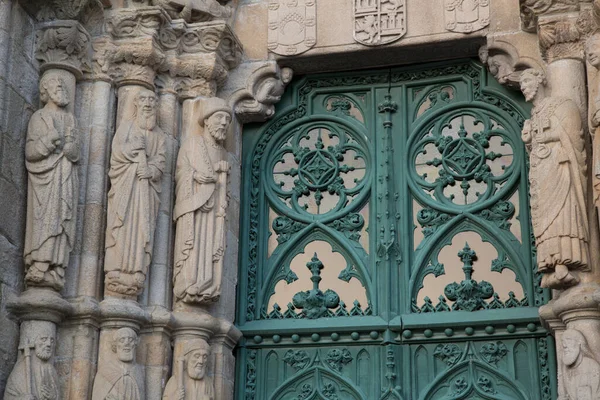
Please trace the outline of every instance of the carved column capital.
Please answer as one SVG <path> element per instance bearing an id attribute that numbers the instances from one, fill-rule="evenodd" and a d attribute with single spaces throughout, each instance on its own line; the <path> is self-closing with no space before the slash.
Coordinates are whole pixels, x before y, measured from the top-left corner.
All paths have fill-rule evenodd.
<path id="1" fill-rule="evenodd" d="M 78 78 L 82 78 L 82 71 L 90 69 L 90 62 L 91 40 L 89 34 L 79 22 L 71 20 L 57 20 L 49 22 L 41 23 L 37 31 L 36 50 L 36 58 L 40 63 L 40 73 L 50 69 L 64 69 L 70 71 Z"/>
<path id="2" fill-rule="evenodd" d="M 192 98 L 199 96 L 212 97 L 216 95 L 217 89 L 225 83 L 229 70 L 236 67 L 241 62 L 242 48 L 237 39 L 227 24 L 221 21 L 213 22 L 188 24 L 181 20 L 165 26 L 159 34 L 161 46 L 165 49 L 166 58 L 160 69 L 163 77 L 159 78 L 161 85 L 168 85 L 169 79 L 165 78 L 167 74 L 176 82 L 174 89 L 179 94 L 181 99 Z"/>
<path id="3" fill-rule="evenodd" d="M 159 31 L 169 20 L 168 16 L 160 7 L 141 7 L 133 9 L 123 9 L 115 11 L 106 24 L 106 29 L 114 46 L 110 52 L 111 67 L 109 72 L 118 86 L 126 84 L 136 84 L 152 89 L 156 72 L 165 60 L 165 56 L 159 38 Z"/>
<path id="4" fill-rule="evenodd" d="M 95 11 L 101 11 L 104 6 L 106 6 L 109 0 L 27 0 L 20 3 L 27 12 L 41 22 L 47 22 L 55 20 L 80 20 Z"/>
<path id="5" fill-rule="evenodd" d="M 586 1 L 574 0 L 520 0 L 522 29 L 527 32 L 537 32 L 541 51 L 543 59 L 549 63 L 558 59 L 583 59 L 583 41 L 590 35 L 594 28 L 592 11 L 589 6 L 581 6 Z"/>
<path id="6" fill-rule="evenodd" d="M 235 91 L 230 97 L 229 101 L 238 119 L 243 123 L 264 121 L 273 116 L 275 111 L 274 108 L 275 104 L 280 101 L 286 87 L 293 77 L 293 71 L 289 68 L 281 68 L 274 62 L 269 62 L 259 67 L 248 77 L 246 87 Z"/>

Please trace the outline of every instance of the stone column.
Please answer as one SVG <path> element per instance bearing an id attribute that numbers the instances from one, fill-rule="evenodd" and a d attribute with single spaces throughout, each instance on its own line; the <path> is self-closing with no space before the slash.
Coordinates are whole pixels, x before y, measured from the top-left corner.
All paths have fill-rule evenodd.
<path id="1" fill-rule="evenodd" d="M 103 399 L 107 395 L 128 396 L 133 399 L 146 399 L 145 363 L 151 350 L 147 343 L 139 343 L 140 330 L 151 320 L 168 320 L 168 312 L 150 313 L 137 302 L 146 287 L 153 255 L 157 219 L 163 198 L 160 193 L 165 172 L 167 137 L 158 124 L 158 101 L 154 85 L 156 72 L 164 61 L 164 55 L 158 39 L 159 29 L 170 19 L 160 7 L 140 7 L 128 9 L 116 9 L 108 14 L 106 26 L 111 46 L 108 71 L 114 79 L 118 100 L 115 131 L 112 141 L 109 174 L 111 189 L 108 194 L 104 265 L 104 300 L 100 303 L 101 329 L 99 343 L 98 372 L 95 378 L 92 399 Z M 111 371 L 126 369 L 133 380 L 131 385 L 114 385 Z M 127 387 L 133 387 L 132 392 L 125 393 Z"/>
<path id="2" fill-rule="evenodd" d="M 90 35 L 76 20 L 53 20 L 39 24 L 36 39 L 36 57 L 40 64 L 40 99 L 43 107 L 34 113 L 29 123 L 26 146 L 26 165 L 28 172 L 28 209 L 24 256 L 26 289 L 19 297 L 7 301 L 7 307 L 13 315 L 21 321 L 19 356 L 13 372 L 9 378 L 5 394 L 5 398 L 20 398 L 26 396 L 60 399 L 68 397 L 62 389 L 54 364 L 54 351 L 57 344 L 57 324 L 73 313 L 74 307 L 60 295 L 65 287 L 65 277 L 72 274 L 67 270 L 78 263 L 69 260 L 75 243 L 79 196 L 78 171 L 81 154 L 81 127 L 77 126 L 74 114 L 75 106 L 76 81 L 82 78 L 82 71 L 89 62 Z M 33 379 L 32 369 L 34 365 L 44 371 L 41 379 Z"/>
<path id="3" fill-rule="evenodd" d="M 542 286 L 553 288 L 553 299 L 540 309 L 540 316 L 555 337 L 557 346 L 559 399 L 586 398 L 599 398 L 600 390 L 597 377 L 600 373 L 600 340 L 597 333 L 600 329 L 600 310 L 598 306 L 600 283 L 600 258 L 594 189 L 592 185 L 595 165 L 588 128 L 587 91 L 584 58 L 584 44 L 595 28 L 589 3 L 558 1 L 547 2 L 522 0 L 522 19 L 526 28 L 537 32 L 541 54 L 546 64 L 546 73 L 528 70 L 521 74 L 521 88 L 527 100 L 533 102 L 532 118 L 524 125 L 523 136 L 531 149 L 530 156 L 531 205 L 534 231 L 538 248 L 538 268 L 542 275 Z M 556 197 L 554 204 L 543 200 L 546 183 L 542 179 L 544 165 L 557 171 L 571 171 L 570 179 L 556 184 L 552 195 Z M 560 163 L 550 161 L 561 151 Z M 548 246 L 553 239 L 556 243 L 553 249 Z M 564 206 L 556 207 L 564 199 Z M 572 204 L 569 211 L 566 204 Z"/>

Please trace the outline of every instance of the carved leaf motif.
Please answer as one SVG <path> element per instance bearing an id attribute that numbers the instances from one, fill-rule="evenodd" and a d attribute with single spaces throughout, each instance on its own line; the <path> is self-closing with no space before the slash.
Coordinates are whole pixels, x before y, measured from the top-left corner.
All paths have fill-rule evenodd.
<path id="1" fill-rule="evenodd" d="M 288 350 L 284 356 L 283 361 L 288 364 L 297 371 L 298 370 L 302 369 L 307 366 L 310 361 L 310 356 L 306 351 L 302 350 Z"/>
<path id="2" fill-rule="evenodd" d="M 427 237 L 431 236 L 439 227 L 443 225 L 451 219 L 451 216 L 433 209 L 428 208 L 420 209 L 417 215 L 417 220 L 422 227 L 423 236 Z"/>
<path id="3" fill-rule="evenodd" d="M 508 350 L 505 344 L 499 341 L 495 342 L 490 342 L 483 345 L 480 351 L 482 358 L 487 362 L 496 366 L 498 362 L 508 354 Z"/>
<path id="4" fill-rule="evenodd" d="M 434 357 L 438 358 L 449 366 L 453 366 L 458 362 L 460 358 L 462 353 L 459 347 L 455 344 L 439 344 L 434 351 Z"/>
<path id="5" fill-rule="evenodd" d="M 330 350 L 327 354 L 326 361 L 327 365 L 334 370 L 341 372 L 343 366 L 350 363 L 353 359 L 348 349 L 343 349 L 334 349 Z"/>

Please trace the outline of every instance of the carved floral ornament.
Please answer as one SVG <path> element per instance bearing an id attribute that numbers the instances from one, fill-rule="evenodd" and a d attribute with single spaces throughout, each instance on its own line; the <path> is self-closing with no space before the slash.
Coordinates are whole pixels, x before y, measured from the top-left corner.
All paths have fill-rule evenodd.
<path id="1" fill-rule="evenodd" d="M 41 24 L 37 32 L 36 45 L 36 58 L 41 64 L 40 70 L 43 71 L 53 68 L 65 69 L 70 71 L 80 78 L 83 70 L 89 70 L 90 64 L 91 41 L 90 36 L 84 28 L 77 21 L 64 21 L 55 21 Z"/>

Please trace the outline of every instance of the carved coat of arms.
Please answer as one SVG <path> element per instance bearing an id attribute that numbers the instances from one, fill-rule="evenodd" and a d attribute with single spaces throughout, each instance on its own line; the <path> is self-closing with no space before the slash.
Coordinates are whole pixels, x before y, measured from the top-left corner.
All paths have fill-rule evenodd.
<path id="1" fill-rule="evenodd" d="M 445 17 L 446 29 L 453 32 L 468 33 L 482 29 L 489 25 L 490 17 L 490 0 L 445 0 Z"/>
<path id="2" fill-rule="evenodd" d="M 406 0 L 354 0 L 354 37 L 356 41 L 362 44 L 371 46 L 387 44 L 400 39 L 406 32 Z"/>
<path id="3" fill-rule="evenodd" d="M 269 0 L 268 10 L 268 48 L 271 52 L 282 55 L 294 55 L 302 53 L 313 47 L 316 43 L 316 0 Z"/>

